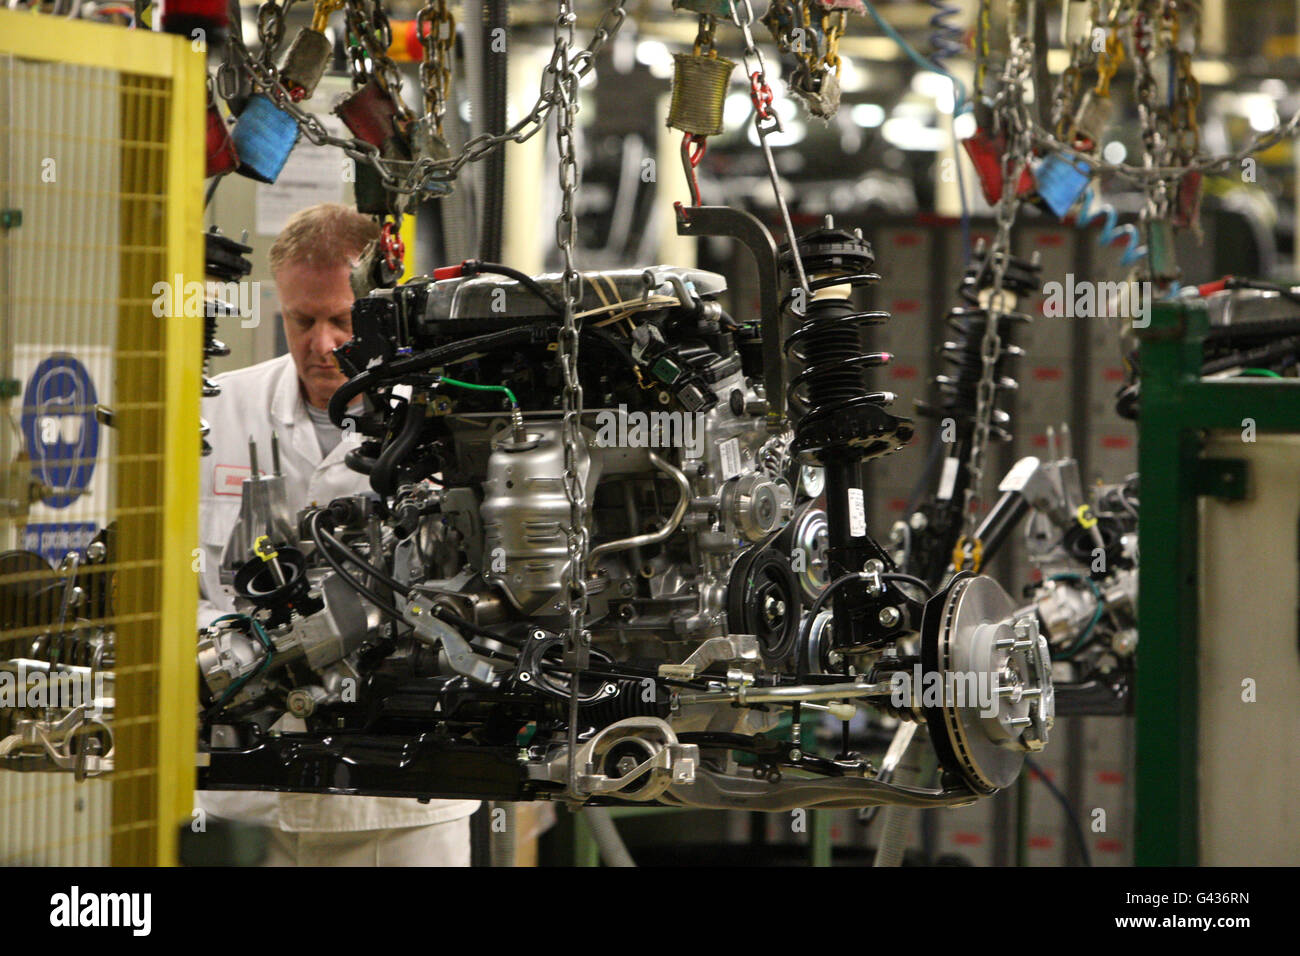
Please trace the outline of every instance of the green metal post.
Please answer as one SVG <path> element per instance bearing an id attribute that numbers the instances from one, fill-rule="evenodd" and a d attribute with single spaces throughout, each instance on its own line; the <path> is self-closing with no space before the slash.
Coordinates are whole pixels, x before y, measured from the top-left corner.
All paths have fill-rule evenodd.
<path id="1" fill-rule="evenodd" d="M 1183 399 L 1186 386 L 1199 381 L 1205 310 L 1160 304 L 1153 311 L 1150 328 L 1143 331 L 1139 454 L 1140 494 L 1139 646 L 1137 664 L 1136 711 L 1137 753 L 1135 861 L 1140 865 L 1194 865 L 1197 859 L 1197 672 L 1196 668 L 1197 558 L 1196 439 L 1190 430 Z"/>

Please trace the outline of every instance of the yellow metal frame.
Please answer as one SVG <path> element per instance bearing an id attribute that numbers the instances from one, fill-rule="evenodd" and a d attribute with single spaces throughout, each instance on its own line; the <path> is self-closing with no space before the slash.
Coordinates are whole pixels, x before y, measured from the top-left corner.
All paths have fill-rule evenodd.
<path id="1" fill-rule="evenodd" d="M 197 694 L 194 664 L 197 585 L 192 565 L 198 534 L 199 403 L 201 384 L 202 318 L 171 317 L 159 320 L 164 384 L 159 448 L 161 484 L 153 493 L 160 501 L 157 565 L 152 593 L 157 596 L 157 659 L 140 671 L 153 681 L 153 707 L 145 714 L 117 712 L 119 720 L 151 723 L 150 753 L 118 755 L 120 768 L 140 768 L 130 790 L 149 810 L 148 832 L 114 843 L 114 864 L 174 865 L 178 826 L 190 818 L 193 804 Z M 71 21 L 37 13 L 0 11 L 0 55 L 102 68 L 130 77 L 150 77 L 169 81 L 166 103 L 166 145 L 165 274 L 159 279 L 180 275 L 203 281 L 204 269 L 202 225 L 205 128 L 206 57 L 187 38 L 102 24 Z M 119 789 L 115 780 L 114 801 L 129 788 Z M 153 317 L 145 308 L 143 322 Z"/>

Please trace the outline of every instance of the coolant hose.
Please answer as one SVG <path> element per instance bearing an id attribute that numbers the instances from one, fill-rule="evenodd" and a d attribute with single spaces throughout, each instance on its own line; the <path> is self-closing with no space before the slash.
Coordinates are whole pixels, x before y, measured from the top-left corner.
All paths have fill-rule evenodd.
<path id="1" fill-rule="evenodd" d="M 406 405 L 404 412 L 404 419 L 397 435 L 384 449 L 375 463 L 370 475 L 370 483 L 373 490 L 383 498 L 387 498 L 397 492 L 395 478 L 397 466 L 406 459 L 417 444 L 426 420 L 426 407 L 423 403 Z"/>

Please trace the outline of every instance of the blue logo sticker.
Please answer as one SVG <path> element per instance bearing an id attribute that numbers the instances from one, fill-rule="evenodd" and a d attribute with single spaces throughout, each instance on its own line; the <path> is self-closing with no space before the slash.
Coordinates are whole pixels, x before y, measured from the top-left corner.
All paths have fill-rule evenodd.
<path id="1" fill-rule="evenodd" d="M 63 523 L 35 523 L 26 525 L 23 534 L 23 549 L 38 554 L 56 568 L 69 551 L 84 551 L 94 538 L 98 530 L 94 522 L 65 522 Z"/>
<path id="2" fill-rule="evenodd" d="M 32 373 L 23 396 L 22 429 L 31 464 L 33 478 L 53 488 L 54 494 L 43 502 L 52 508 L 65 508 L 77 500 L 89 486 L 99 448 L 99 425 L 95 415 L 97 394 L 89 372 L 81 362 L 67 353 L 56 353 L 43 360 Z"/>

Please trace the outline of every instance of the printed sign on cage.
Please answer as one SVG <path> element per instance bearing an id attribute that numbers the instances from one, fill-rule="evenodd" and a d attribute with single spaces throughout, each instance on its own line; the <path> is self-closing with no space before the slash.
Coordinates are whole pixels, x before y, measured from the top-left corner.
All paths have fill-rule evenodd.
<path id="1" fill-rule="evenodd" d="M 22 385 L 19 435 L 31 478 L 41 498 L 30 505 L 20 537 L 5 545 L 34 551 L 56 566 L 67 552 L 83 549 L 110 517 L 113 476 L 111 465 L 114 444 L 112 430 L 98 422 L 96 405 L 112 406 L 113 361 L 111 349 L 102 345 L 53 348 L 48 345 L 19 344 L 15 347 L 13 375 Z"/>

